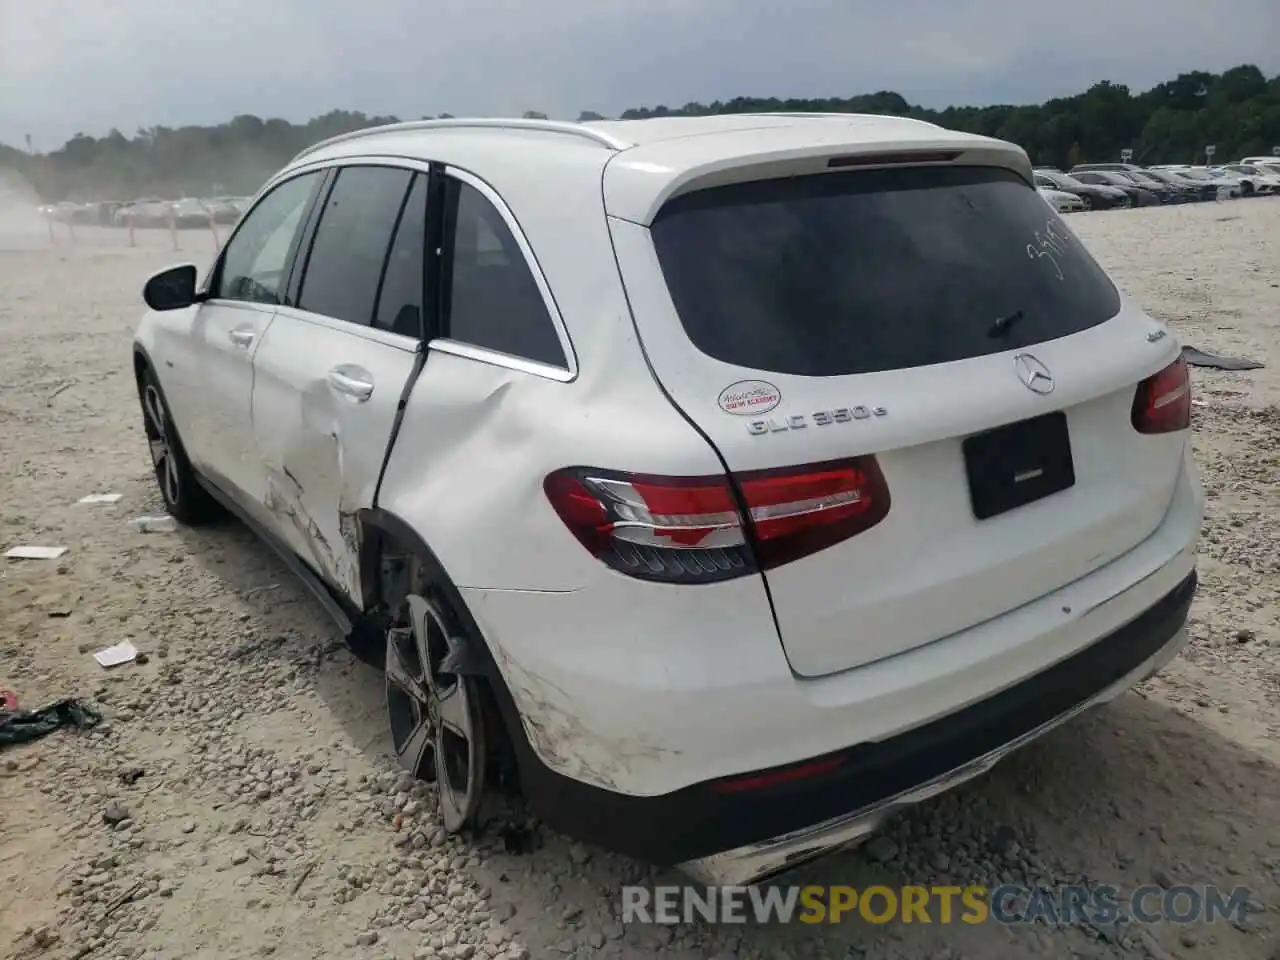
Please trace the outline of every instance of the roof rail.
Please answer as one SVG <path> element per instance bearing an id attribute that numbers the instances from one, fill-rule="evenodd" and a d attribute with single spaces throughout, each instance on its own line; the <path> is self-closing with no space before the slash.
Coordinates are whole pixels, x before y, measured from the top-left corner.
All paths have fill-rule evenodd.
<path id="1" fill-rule="evenodd" d="M 295 156 L 291 164 L 322 149 L 341 143 L 379 134 L 449 129 L 483 128 L 536 131 L 540 132 L 557 133 L 583 138 L 612 150 L 623 150 L 633 145 L 601 131 L 576 122 L 520 118 L 446 118 L 430 120 L 409 121 L 366 128 L 334 136 L 307 147 Z"/>
<path id="2" fill-rule="evenodd" d="M 926 125 L 932 127 L 940 126 L 930 121 L 890 114 L 877 114 L 833 112 L 778 111 L 753 114 L 759 116 L 774 116 L 798 118 L 855 119 L 883 119 L 898 120 Z"/>

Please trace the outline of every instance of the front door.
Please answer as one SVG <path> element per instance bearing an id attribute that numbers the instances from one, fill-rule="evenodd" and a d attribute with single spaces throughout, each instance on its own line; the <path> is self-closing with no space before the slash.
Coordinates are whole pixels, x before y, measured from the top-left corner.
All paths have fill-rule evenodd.
<path id="1" fill-rule="evenodd" d="M 184 392 L 193 401 L 183 413 L 187 425 L 182 436 L 189 455 L 202 471 L 245 507 L 251 508 L 262 499 L 265 478 L 252 428 L 253 359 L 281 301 L 291 255 L 321 174 L 310 173 L 285 181 L 266 194 L 248 214 L 229 241 L 210 279 L 209 298 L 199 307 L 191 331 L 195 369 L 191 372 L 198 389 Z"/>
<path id="2" fill-rule="evenodd" d="M 253 416 L 257 452 L 265 468 L 264 504 L 274 531 L 332 585 L 357 602 L 361 599 L 356 513 L 372 504 L 403 394 L 419 362 L 424 298 L 426 217 L 429 176 L 423 171 L 376 165 L 352 165 L 339 170 L 323 206 L 305 263 L 296 307 L 281 307 L 256 347 Z"/>

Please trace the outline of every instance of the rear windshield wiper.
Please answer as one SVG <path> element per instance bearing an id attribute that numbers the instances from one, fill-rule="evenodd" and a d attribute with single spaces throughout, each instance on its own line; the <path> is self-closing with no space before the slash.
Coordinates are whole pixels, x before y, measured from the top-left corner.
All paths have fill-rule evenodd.
<path id="1" fill-rule="evenodd" d="M 991 338 L 997 338 L 1002 337 L 1009 332 L 1013 325 L 1023 319 L 1025 315 L 1023 310 L 1019 309 L 996 320 L 989 329 L 987 335 Z"/>

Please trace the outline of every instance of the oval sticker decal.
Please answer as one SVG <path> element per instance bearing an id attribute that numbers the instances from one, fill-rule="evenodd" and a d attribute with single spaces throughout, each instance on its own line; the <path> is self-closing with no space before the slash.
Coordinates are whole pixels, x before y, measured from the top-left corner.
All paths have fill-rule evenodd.
<path id="1" fill-rule="evenodd" d="M 754 415 L 769 412 L 776 408 L 781 402 L 781 394 L 777 387 L 765 381 L 755 380 L 743 380 L 730 385 L 721 392 L 718 399 L 718 405 L 724 412 L 735 415 Z"/>

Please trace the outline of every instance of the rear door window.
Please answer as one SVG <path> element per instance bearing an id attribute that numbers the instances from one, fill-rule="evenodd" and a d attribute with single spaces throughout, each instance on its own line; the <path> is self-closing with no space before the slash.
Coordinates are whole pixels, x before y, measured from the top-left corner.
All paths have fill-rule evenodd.
<path id="1" fill-rule="evenodd" d="M 686 194 L 665 205 L 651 231 L 664 276 L 687 334 L 699 350 L 722 361 L 763 371 L 810 376 L 840 376 L 945 363 L 1022 347 L 1073 334 L 1106 321 L 1119 311 L 1120 296 L 1108 277 L 1038 193 L 1011 170 L 978 167 L 907 167 L 735 184 Z M 1015 323 L 995 323 L 1018 313 Z"/>
<path id="2" fill-rule="evenodd" d="M 429 176 L 420 172 L 415 178 L 399 220 L 383 274 L 374 324 L 376 328 L 415 338 L 421 338 L 427 274 L 425 253 L 426 247 L 427 207 Z"/>
<path id="3" fill-rule="evenodd" d="M 377 166 L 352 166 L 341 169 L 325 202 L 306 265 L 298 305 L 303 310 L 364 326 L 372 324 L 379 282 L 398 219 L 414 174 L 410 170 Z"/>

